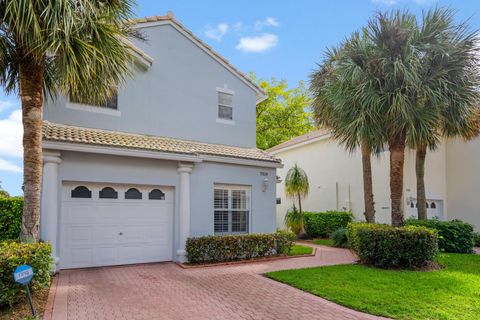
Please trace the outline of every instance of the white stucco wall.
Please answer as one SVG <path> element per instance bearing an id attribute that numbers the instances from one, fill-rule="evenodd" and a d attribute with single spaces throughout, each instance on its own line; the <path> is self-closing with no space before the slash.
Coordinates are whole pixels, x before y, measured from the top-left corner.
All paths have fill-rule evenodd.
<path id="1" fill-rule="evenodd" d="M 475 226 L 477 231 L 480 231 L 480 139 L 478 138 L 468 142 L 460 140 L 452 140 L 447 143 L 446 162 L 446 175 L 447 183 L 448 207 L 450 214 L 450 218 L 460 219 L 471 223 Z"/>
<path id="2" fill-rule="evenodd" d="M 283 181 L 277 185 L 277 197 L 281 197 L 281 204 L 277 206 L 277 226 L 282 228 L 285 213 L 293 202 L 285 197 L 284 188 L 284 182 L 287 171 L 296 163 L 307 172 L 310 184 L 310 193 L 303 203 L 304 210 L 309 211 L 342 210 L 352 210 L 357 220 L 365 220 L 363 215 L 364 209 L 362 168 L 360 151 L 348 153 L 334 141 L 328 138 L 275 153 L 273 154 L 282 160 L 284 168 L 278 170 L 278 174 Z M 376 213 L 377 222 L 390 223 L 389 162 L 389 152 L 387 151 L 372 159 L 373 188 Z M 443 200 L 446 207 L 445 148 L 442 144 L 436 151 L 427 153 L 427 162 L 425 178 L 427 198 Z M 415 160 L 415 153 L 407 149 L 404 172 L 404 199 L 405 207 L 408 197 L 416 197 Z M 406 207 L 406 218 L 409 214 Z"/>
<path id="3" fill-rule="evenodd" d="M 213 216 L 213 199 L 214 184 L 227 184 L 251 186 L 251 199 L 250 232 L 275 232 L 275 196 L 276 192 L 275 173 L 277 169 L 207 162 L 195 164 L 191 173 L 190 182 L 190 206 L 191 210 L 190 223 L 190 236 L 212 235 L 214 231 Z M 174 161 L 105 155 L 76 152 L 61 152 L 62 161 L 59 166 L 58 187 L 61 191 L 63 181 L 110 183 L 121 184 L 158 185 L 171 186 L 175 188 L 174 214 L 175 218 L 174 235 L 174 247 L 178 247 L 178 233 L 179 205 L 178 201 L 179 175 L 177 171 L 178 162 Z M 60 240 L 61 210 L 59 210 L 58 236 L 56 241 Z M 268 188 L 263 192 L 264 178 L 268 178 Z M 61 195 L 59 194 L 58 208 L 61 208 Z"/>
<path id="4" fill-rule="evenodd" d="M 167 24 L 141 29 L 148 41 L 143 42 L 135 41 L 136 45 L 154 59 L 152 66 L 146 70 L 138 68 L 132 78 L 127 79 L 126 83 L 118 89 L 118 110 L 121 115 L 116 115 L 72 109 L 72 104 L 61 96 L 54 101 L 46 100 L 44 111 L 44 119 L 53 122 L 84 127 L 169 137 L 220 144 L 248 147 L 255 147 L 256 141 L 256 92 L 243 81 L 210 56 L 198 46 L 172 26 Z M 218 109 L 217 87 L 226 87 L 234 92 L 233 103 L 233 124 L 217 123 Z"/>

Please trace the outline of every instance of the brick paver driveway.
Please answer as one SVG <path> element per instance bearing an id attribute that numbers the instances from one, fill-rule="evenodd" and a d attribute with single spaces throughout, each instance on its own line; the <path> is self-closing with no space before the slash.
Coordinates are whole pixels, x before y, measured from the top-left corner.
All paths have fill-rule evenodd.
<path id="1" fill-rule="evenodd" d="M 62 271 L 59 276 L 57 288 L 52 309 L 46 312 L 45 320 L 104 319 L 126 320 L 139 319 L 209 319 L 327 319 L 332 320 L 351 319 L 380 319 L 373 316 L 350 310 L 323 299 L 266 278 L 260 274 L 270 271 L 332 264 L 351 263 L 356 259 L 348 250 L 318 246 L 316 257 L 309 257 L 225 266 L 184 269 L 172 263 L 165 263 Z"/>

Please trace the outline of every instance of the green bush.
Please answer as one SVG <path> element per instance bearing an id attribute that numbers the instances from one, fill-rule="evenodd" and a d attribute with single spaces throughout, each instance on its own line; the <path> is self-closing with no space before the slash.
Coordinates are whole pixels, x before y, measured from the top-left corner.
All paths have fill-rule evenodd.
<path id="1" fill-rule="evenodd" d="M 330 235 L 330 237 L 333 241 L 333 245 L 336 247 L 339 247 L 344 248 L 348 247 L 347 230 L 346 228 L 340 228 L 338 229 Z"/>
<path id="2" fill-rule="evenodd" d="M 476 247 L 480 247 L 480 233 L 476 232 L 475 234 L 474 232 L 474 244 Z"/>
<path id="3" fill-rule="evenodd" d="M 305 230 L 307 234 L 307 236 L 312 238 L 316 237 L 327 238 L 334 232 L 340 228 L 345 228 L 349 223 L 353 221 L 353 216 L 351 212 L 335 211 L 327 211 L 325 212 L 305 212 L 304 215 Z"/>
<path id="4" fill-rule="evenodd" d="M 17 240 L 19 237 L 21 225 L 22 216 L 23 208 L 23 197 L 14 197 L 12 198 L 0 198 L 0 241 L 11 240 Z"/>
<path id="5" fill-rule="evenodd" d="M 16 267 L 20 265 L 27 264 L 33 268 L 34 274 L 31 287 L 33 291 L 40 288 L 45 288 L 50 285 L 52 260 L 51 255 L 52 250 L 50 244 L 44 243 L 35 243 L 31 244 L 8 241 L 0 242 L 0 309 L 10 307 L 25 296 L 24 287 L 14 282 L 13 273 Z"/>
<path id="6" fill-rule="evenodd" d="M 409 226 L 397 228 L 387 225 L 360 223 L 353 223 L 348 226 L 347 236 L 350 246 L 353 248 L 363 263 L 385 268 L 416 268 L 423 267 L 433 262 L 438 251 L 438 236 L 437 231 L 429 228 L 418 226 Z"/>
<path id="7" fill-rule="evenodd" d="M 474 230 L 472 225 L 458 220 L 449 221 L 431 220 L 425 220 L 407 219 L 406 225 L 422 226 L 433 229 L 438 231 L 439 239 L 438 243 L 439 245 L 439 250 L 443 252 L 460 253 L 470 253 L 473 251 L 474 241 Z"/>
<path id="8" fill-rule="evenodd" d="M 224 236 L 207 236 L 187 239 L 186 248 L 188 261 L 191 263 L 209 263 L 230 261 L 277 255 L 287 254 L 291 249 L 293 242 L 296 237 L 293 233 L 285 231 L 280 231 L 275 233 L 263 234 L 230 235 Z"/>

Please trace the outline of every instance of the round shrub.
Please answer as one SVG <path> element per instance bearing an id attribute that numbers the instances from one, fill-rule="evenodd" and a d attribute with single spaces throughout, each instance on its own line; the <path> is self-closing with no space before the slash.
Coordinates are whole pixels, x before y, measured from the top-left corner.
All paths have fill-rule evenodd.
<path id="1" fill-rule="evenodd" d="M 430 229 L 425 227 L 409 226 L 397 228 L 387 225 L 360 223 L 352 224 L 348 225 L 348 231 L 347 235 L 350 246 L 354 249 L 362 262 L 373 266 L 385 268 L 421 268 L 433 262 L 438 252 L 438 235 L 436 230 Z"/>
<path id="2" fill-rule="evenodd" d="M 442 221 L 434 219 L 430 220 L 425 220 L 407 219 L 406 225 L 421 226 L 437 230 L 439 238 L 438 242 L 439 250 L 443 252 L 460 253 L 470 253 L 473 251 L 474 241 L 474 230 L 472 225 L 458 220 L 446 221 Z"/>
<path id="3" fill-rule="evenodd" d="M 351 212 L 335 211 L 327 211 L 325 212 L 305 212 L 304 215 L 305 230 L 308 237 L 312 238 L 316 237 L 325 238 L 329 237 L 331 234 L 340 228 L 345 228 L 349 223 L 353 221 L 353 215 Z"/>
<path id="4" fill-rule="evenodd" d="M 330 235 L 330 237 L 333 241 L 333 245 L 336 247 L 339 247 L 344 248 L 348 247 L 347 230 L 346 228 L 340 228 L 338 229 Z"/>
<path id="5" fill-rule="evenodd" d="M 21 243 L 10 241 L 0 242 L 0 308 L 11 307 L 12 305 L 25 297 L 25 291 L 23 286 L 16 283 L 13 278 L 13 273 L 16 267 L 23 264 L 28 264 L 33 268 L 34 274 L 31 287 L 33 291 L 40 288 L 45 288 L 50 285 L 52 260 L 51 255 L 52 250 L 50 244 L 46 243 Z"/>

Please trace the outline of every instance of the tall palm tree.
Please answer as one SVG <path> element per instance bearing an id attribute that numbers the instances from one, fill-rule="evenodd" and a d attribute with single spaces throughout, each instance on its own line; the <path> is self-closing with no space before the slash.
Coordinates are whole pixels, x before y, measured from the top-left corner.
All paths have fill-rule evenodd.
<path id="1" fill-rule="evenodd" d="M 454 112 L 445 102 L 444 96 L 450 96 L 450 101 L 456 95 L 455 88 L 457 84 L 451 85 L 452 78 L 441 76 L 443 70 L 435 65 L 445 57 L 436 53 L 442 53 L 443 38 L 459 36 L 465 39 L 465 43 L 475 42 L 476 34 L 468 32 L 465 24 L 455 27 L 462 31 L 453 36 L 449 33 L 456 28 L 445 28 L 442 24 L 453 14 L 451 10 L 436 8 L 423 15 L 421 23 L 418 22 L 415 16 L 407 11 L 395 11 L 377 14 L 360 33 L 355 34 L 352 38 L 359 38 L 362 46 L 351 46 L 351 53 L 345 56 L 344 60 L 335 61 L 336 68 L 346 68 L 344 75 L 355 79 L 355 99 L 363 110 L 357 114 L 358 118 L 374 115 L 381 117 L 374 130 L 380 129 L 390 152 L 390 174 L 391 218 L 393 226 L 402 226 L 404 222 L 403 203 L 403 173 L 406 144 L 416 146 L 420 143 L 428 142 L 427 147 L 433 141 L 442 119 L 441 112 Z M 471 75 L 475 73 L 476 67 L 469 65 Z M 353 118 L 346 126 L 354 126 L 355 122 Z M 466 85 L 458 79 L 460 85 Z M 357 106 L 352 104 L 352 108 L 357 109 Z M 432 75 L 433 71 L 439 74 Z"/>
<path id="2" fill-rule="evenodd" d="M 381 121 L 380 115 L 373 109 L 369 108 L 369 104 L 357 98 L 358 91 L 363 89 L 361 85 L 364 80 L 361 74 L 355 72 L 356 66 L 353 61 L 367 49 L 365 39 L 356 33 L 337 48 L 327 51 L 324 63 L 320 65 L 319 69 L 312 74 L 310 88 L 313 94 L 313 101 L 312 105 L 315 118 L 319 126 L 329 128 L 335 140 L 340 142 L 350 153 L 360 147 L 362 163 L 365 216 L 367 222 L 375 223 L 375 213 L 371 164 L 372 153 L 377 154 L 383 149 L 383 133 L 380 125 Z"/>
<path id="3" fill-rule="evenodd" d="M 454 23 L 454 12 L 449 10 L 437 10 L 429 12 L 424 22 L 424 28 L 432 29 L 431 34 L 436 40 L 436 45 L 429 48 L 422 57 L 423 64 L 429 68 L 423 72 L 422 82 L 429 91 L 423 95 L 429 98 L 419 104 L 420 108 L 428 109 L 429 112 L 437 112 L 437 126 L 410 137 L 409 146 L 416 149 L 417 208 L 418 212 L 418 219 L 427 219 L 426 195 L 424 177 L 427 148 L 433 150 L 437 148 L 439 142 L 446 138 L 460 137 L 464 139 L 470 139 L 478 135 L 479 129 L 480 71 L 478 53 L 477 32 L 468 32 L 468 27 L 465 23 L 459 24 Z"/>
<path id="4" fill-rule="evenodd" d="M 293 210 L 286 215 L 285 220 L 287 226 L 293 230 L 297 231 L 299 235 L 305 234 L 303 219 L 302 200 L 308 195 L 309 189 L 309 183 L 307 175 L 303 169 L 299 167 L 296 163 L 287 173 L 285 180 L 285 192 L 286 196 L 294 201 L 298 201 L 298 212 L 294 204 Z"/>
<path id="5" fill-rule="evenodd" d="M 41 145 L 42 109 L 44 94 L 54 98 L 57 94 L 74 97 L 79 100 L 100 103 L 112 96 L 112 87 L 121 83 L 129 73 L 133 55 L 125 41 L 129 37 L 141 37 L 126 23 L 132 15 L 134 0 L 112 0 L 108 1 L 84 0 L 12 0 L 0 2 L 0 83 L 7 93 L 19 94 L 21 99 L 23 123 L 24 171 L 24 209 L 21 232 L 21 239 L 39 240 L 40 192 L 42 172 L 42 149 Z"/>

